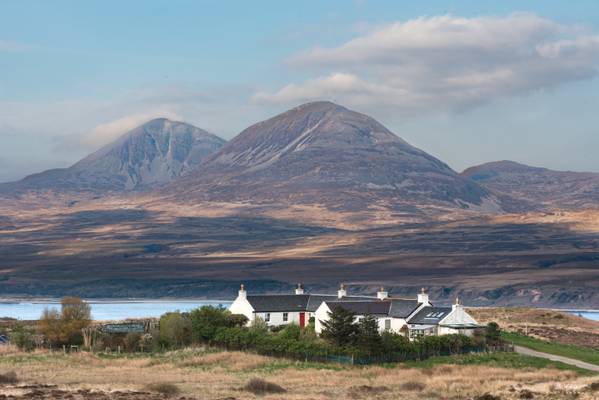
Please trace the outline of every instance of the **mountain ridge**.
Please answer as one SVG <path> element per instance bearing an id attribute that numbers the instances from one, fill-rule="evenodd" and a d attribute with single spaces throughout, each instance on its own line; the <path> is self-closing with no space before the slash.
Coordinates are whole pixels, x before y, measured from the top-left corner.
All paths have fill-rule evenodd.
<path id="1" fill-rule="evenodd" d="M 491 191 L 503 193 L 517 199 L 534 203 L 548 207 L 572 209 L 597 206 L 599 202 L 599 173 L 587 172 L 559 171 L 541 167 L 535 167 L 507 160 L 485 163 L 465 169 L 461 175 L 477 182 Z"/>
<path id="2" fill-rule="evenodd" d="M 462 177 L 443 162 L 406 142 L 373 118 L 330 102 L 314 102 L 304 104 L 248 127 L 218 151 L 208 157 L 196 171 L 169 185 L 168 192 L 180 194 L 181 198 L 189 199 L 197 197 L 207 200 L 233 199 L 240 201 L 285 202 L 324 204 L 334 209 L 363 209 L 379 205 L 414 212 L 421 206 L 466 208 L 483 205 L 487 202 L 500 202 L 490 192 L 471 181 Z"/>
<path id="3" fill-rule="evenodd" d="M 157 117 L 127 132 L 114 141 L 100 148 L 67 168 L 57 168 L 30 175 L 19 181 L 1 185 L 4 186 L 4 192 L 12 190 L 20 191 L 27 190 L 84 191 L 96 192 L 111 191 L 125 191 L 138 190 L 163 184 L 193 169 L 209 154 L 221 147 L 226 142 L 219 137 L 187 123 Z"/>

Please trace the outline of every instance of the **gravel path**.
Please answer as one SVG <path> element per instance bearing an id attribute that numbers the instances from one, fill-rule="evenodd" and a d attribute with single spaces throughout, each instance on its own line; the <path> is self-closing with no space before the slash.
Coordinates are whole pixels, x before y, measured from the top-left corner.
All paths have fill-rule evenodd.
<path id="1" fill-rule="evenodd" d="M 538 357 L 560 362 L 596 372 L 599 372 L 599 365 L 589 363 L 575 359 L 546 353 L 533 350 L 525 347 L 519 346 L 514 346 L 514 349 L 517 353 L 525 355 Z"/>

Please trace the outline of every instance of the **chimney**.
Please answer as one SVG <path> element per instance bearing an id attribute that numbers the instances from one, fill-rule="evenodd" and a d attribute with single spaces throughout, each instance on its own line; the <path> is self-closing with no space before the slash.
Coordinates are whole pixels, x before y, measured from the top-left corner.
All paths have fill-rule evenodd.
<path id="1" fill-rule="evenodd" d="M 418 295 L 418 299 L 417 297 L 418 303 L 430 304 L 429 303 L 429 297 L 425 290 L 425 288 L 422 288 L 420 293 Z"/>
<path id="2" fill-rule="evenodd" d="M 241 284 L 240 287 L 240 289 L 238 293 L 238 298 L 241 299 L 246 299 L 247 297 L 247 292 L 245 291 L 244 284 Z"/>
<path id="3" fill-rule="evenodd" d="M 345 287 L 343 283 L 342 285 L 341 283 L 340 288 L 338 291 L 338 298 L 342 298 L 347 296 L 347 290 L 346 292 Z"/>
<path id="4" fill-rule="evenodd" d="M 456 296 L 455 302 L 452 306 L 452 311 L 454 311 L 458 308 L 462 306 L 461 305 L 459 302 L 459 298 L 457 297 Z"/>
<path id="5" fill-rule="evenodd" d="M 296 295 L 300 295 L 304 294 L 304 291 L 301 284 L 302 283 L 298 283 L 296 289 L 295 288 L 295 293 Z"/>
<path id="6" fill-rule="evenodd" d="M 388 297 L 388 293 L 389 292 L 385 291 L 384 287 L 380 287 L 379 291 L 377 293 L 377 298 L 380 300 L 384 300 Z"/>

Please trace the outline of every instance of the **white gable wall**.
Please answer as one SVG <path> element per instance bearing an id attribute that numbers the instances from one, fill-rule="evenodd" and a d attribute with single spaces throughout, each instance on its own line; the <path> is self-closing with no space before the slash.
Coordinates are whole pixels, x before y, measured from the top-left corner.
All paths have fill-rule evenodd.
<path id="1" fill-rule="evenodd" d="M 469 335 L 473 333 L 472 329 L 461 329 L 457 327 L 446 326 L 449 325 L 466 325 L 464 326 L 478 325 L 478 322 L 471 316 L 466 312 L 464 308 L 459 305 L 454 305 L 452 311 L 444 319 L 439 322 L 438 333 L 440 335 L 451 334 L 455 334 L 459 333 Z"/>
<path id="2" fill-rule="evenodd" d="M 327 305 L 326 302 L 322 302 L 320 306 L 319 306 L 314 314 L 315 320 L 315 331 L 318 335 L 322 332 L 323 328 L 321 320 L 322 321 L 326 321 L 330 318 L 329 317 L 328 313 L 332 311 L 330 309 Z"/>
<path id="3" fill-rule="evenodd" d="M 243 296 L 238 296 L 234 302 L 233 302 L 229 308 L 229 311 L 233 314 L 240 314 L 246 316 L 248 319 L 248 327 L 254 319 L 254 310 L 248 300 Z"/>

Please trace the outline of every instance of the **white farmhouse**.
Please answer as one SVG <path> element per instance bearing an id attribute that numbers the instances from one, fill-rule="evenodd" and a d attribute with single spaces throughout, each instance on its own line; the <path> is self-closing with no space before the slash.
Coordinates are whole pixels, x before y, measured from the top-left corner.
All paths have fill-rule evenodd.
<path id="1" fill-rule="evenodd" d="M 248 295 L 243 285 L 241 285 L 238 296 L 232 304 L 229 309 L 233 314 L 240 314 L 245 315 L 248 319 L 248 325 L 258 317 L 265 321 L 270 326 L 279 326 L 294 323 L 302 327 L 306 326 L 320 305 L 326 300 L 346 301 L 359 300 L 373 300 L 373 297 L 347 296 L 347 292 L 343 284 L 336 295 L 305 294 L 301 284 L 298 284 L 294 294 L 258 295 Z"/>
<path id="2" fill-rule="evenodd" d="M 423 289 L 415 299 L 390 298 L 383 287 L 378 291 L 376 297 L 360 296 L 348 296 L 343 284 L 336 295 L 306 294 L 300 284 L 295 290 L 294 294 L 260 295 L 248 295 L 242 284 L 238 296 L 229 308 L 232 313 L 245 315 L 248 319 L 248 325 L 258 317 L 272 327 L 294 323 L 302 327 L 306 326 L 311 318 L 315 318 L 315 330 L 318 335 L 322 332 L 323 322 L 329 320 L 329 313 L 337 307 L 341 307 L 354 313 L 357 321 L 367 315 L 375 316 L 378 322 L 379 330 L 405 334 L 412 338 L 423 335 L 441 335 L 453 333 L 471 334 L 479 325 L 463 308 L 458 302 L 451 307 L 436 307 L 429 301 L 429 297 Z"/>
<path id="3" fill-rule="evenodd" d="M 408 299 L 390 298 L 383 287 L 377 293 L 376 299 L 370 298 L 366 298 L 351 302 L 325 301 L 320 305 L 315 314 L 316 321 L 315 326 L 316 333 L 320 334 L 323 328 L 322 322 L 329 320 L 329 313 L 337 307 L 343 308 L 354 313 L 357 322 L 366 315 L 376 316 L 380 331 L 392 331 L 398 333 L 408 325 L 407 321 L 425 307 L 432 307 L 428 296 L 423 289 L 416 299 Z"/>
<path id="4" fill-rule="evenodd" d="M 454 334 L 460 334 L 471 335 L 474 329 L 478 328 L 479 324 L 464 309 L 457 298 L 455 304 L 450 307 L 424 307 L 417 313 L 408 320 L 408 327 L 411 338 L 418 336 Z"/>

